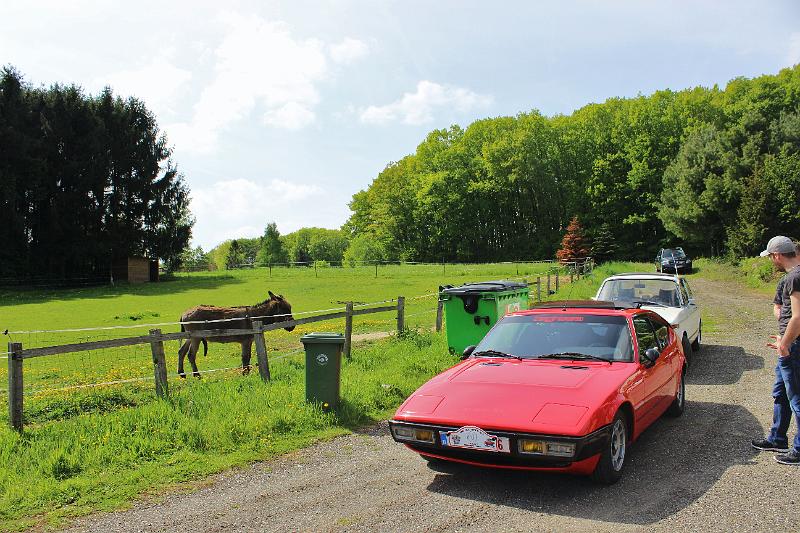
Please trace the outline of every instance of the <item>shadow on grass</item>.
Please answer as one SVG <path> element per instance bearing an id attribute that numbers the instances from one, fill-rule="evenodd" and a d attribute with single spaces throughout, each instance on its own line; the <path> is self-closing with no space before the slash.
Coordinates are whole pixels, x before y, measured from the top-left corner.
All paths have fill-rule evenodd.
<path id="1" fill-rule="evenodd" d="M 746 371 L 758 370 L 764 367 L 764 362 L 762 358 L 745 352 L 743 348 L 738 346 L 714 345 L 701 345 L 700 351 L 692 353 L 692 357 L 686 379 L 687 384 L 696 385 L 729 385 L 738 382 Z"/>
<path id="2" fill-rule="evenodd" d="M 431 466 L 438 472 L 428 487 L 431 492 L 536 512 L 610 522 L 644 525 L 660 521 L 687 507 L 711 489 L 729 467 L 750 463 L 756 452 L 748 443 L 752 436 L 762 434 L 762 426 L 748 410 L 739 406 L 717 403 L 693 402 L 689 399 L 684 417 L 675 419 L 663 418 L 648 429 L 630 449 L 622 480 L 613 486 L 597 485 L 587 478 L 552 474 L 494 470 L 447 463 L 444 473 L 439 465 Z"/>
<path id="3" fill-rule="evenodd" d="M 0 307 L 12 306 L 24 304 L 36 304 L 56 301 L 92 298 L 92 299 L 117 297 L 123 295 L 162 296 L 201 289 L 213 289 L 227 285 L 244 283 L 248 281 L 229 274 L 209 275 L 193 275 L 189 277 L 181 277 L 154 283 L 132 284 L 123 282 L 112 286 L 107 285 L 76 288 L 44 288 L 40 287 L 16 288 L 0 288 Z"/>

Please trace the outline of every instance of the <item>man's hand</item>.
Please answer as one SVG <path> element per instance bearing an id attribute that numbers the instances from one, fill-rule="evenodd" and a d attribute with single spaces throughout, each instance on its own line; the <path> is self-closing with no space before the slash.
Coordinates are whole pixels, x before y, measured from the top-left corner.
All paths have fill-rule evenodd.
<path id="1" fill-rule="evenodd" d="M 782 341 L 782 337 L 777 335 L 773 335 L 769 336 L 773 339 L 773 342 L 765 344 L 768 347 L 777 350 L 780 357 L 785 357 L 789 355 L 789 346 L 784 344 Z"/>

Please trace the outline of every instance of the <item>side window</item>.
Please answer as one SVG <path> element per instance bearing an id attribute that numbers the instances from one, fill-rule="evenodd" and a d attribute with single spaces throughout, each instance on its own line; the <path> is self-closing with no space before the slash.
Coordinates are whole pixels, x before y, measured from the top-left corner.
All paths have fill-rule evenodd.
<path id="1" fill-rule="evenodd" d="M 688 301 L 690 296 L 687 290 L 687 286 L 684 280 L 681 280 L 680 287 L 680 289 L 683 305 L 684 306 L 688 305 Z"/>
<path id="2" fill-rule="evenodd" d="M 634 327 L 636 334 L 640 360 L 643 358 L 646 351 L 651 348 L 658 348 L 658 344 L 653 329 L 649 320 L 644 317 L 638 317 L 633 320 Z"/>
<path id="3" fill-rule="evenodd" d="M 658 342 L 658 346 L 659 350 L 664 350 L 667 346 L 669 342 L 669 327 L 653 321 L 653 326 L 655 330 L 656 340 Z"/>
<path id="4" fill-rule="evenodd" d="M 689 298 L 693 298 L 693 294 L 691 289 L 688 283 L 685 279 L 682 278 L 681 281 L 683 289 L 685 290 L 688 295 Z"/>

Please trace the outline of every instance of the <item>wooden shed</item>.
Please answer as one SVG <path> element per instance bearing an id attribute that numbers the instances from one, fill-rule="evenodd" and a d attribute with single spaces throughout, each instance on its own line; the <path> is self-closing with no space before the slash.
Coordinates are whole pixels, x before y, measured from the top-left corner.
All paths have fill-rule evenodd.
<path id="1" fill-rule="evenodd" d="M 113 277 L 115 281 L 126 281 L 130 283 L 141 283 L 153 281 L 154 282 L 158 281 L 159 275 L 159 265 L 158 260 L 144 257 L 136 257 L 134 256 L 115 261 L 113 268 Z"/>

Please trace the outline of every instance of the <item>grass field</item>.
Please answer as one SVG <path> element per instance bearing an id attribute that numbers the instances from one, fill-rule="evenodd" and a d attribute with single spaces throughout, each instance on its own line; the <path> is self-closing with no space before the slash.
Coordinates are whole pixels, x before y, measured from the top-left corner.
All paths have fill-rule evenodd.
<path id="1" fill-rule="evenodd" d="M 0 437 L 0 529 L 18 529 L 38 523 L 58 524 L 66 517 L 119 507 L 144 492 L 157 492 L 164 487 L 308 445 L 315 440 L 328 438 L 387 416 L 417 386 L 458 359 L 447 352 L 444 336 L 431 333 L 436 298 L 413 299 L 407 307 L 410 329 L 406 335 L 355 347 L 352 360 L 344 362 L 342 372 L 342 405 L 333 413 L 303 402 L 304 366 L 301 354 L 272 358 L 273 382 L 264 385 L 256 374 L 244 377 L 238 371 L 207 374 L 203 380 L 170 378 L 170 400 L 156 400 L 153 390 L 149 347 L 38 358 L 26 362 L 25 431 L 20 435 L 6 428 L 7 415 L 4 408 Z M 439 285 L 494 279 L 536 275 L 549 267 L 542 265 L 471 265 L 460 267 L 426 267 L 418 266 L 380 267 L 378 279 L 370 269 L 320 271 L 315 278 L 313 269 L 273 270 L 273 278 L 265 279 L 266 270 L 183 276 L 175 281 L 149 285 L 42 292 L 18 291 L 2 293 L 0 328 L 29 329 L 114 325 L 175 320 L 184 308 L 201 303 L 228 304 L 256 303 L 268 289 L 286 296 L 298 311 L 339 307 L 343 301 L 372 302 L 402 295 L 410 297 L 436 292 Z M 648 269 L 643 264 L 611 263 L 570 285 L 562 278 L 561 290 L 552 299 L 585 298 L 594 294 L 602 278 L 615 272 Z M 270 347 L 294 345 L 303 331 L 343 328 L 343 320 L 268 336 Z M 201 370 L 217 364 L 235 366 L 239 359 L 231 345 L 212 345 L 208 359 L 200 359 Z M 357 331 L 394 330 L 394 315 L 374 319 L 356 318 Z M 146 377 L 142 382 L 53 390 L 53 384 L 88 384 L 125 378 L 132 374 Z M 97 335 L 128 336 L 142 331 L 118 331 L 62 334 L 64 340 Z M 48 334 L 29 334 L 26 346 L 49 343 L 55 336 Z M 171 372 L 177 346 L 169 348 Z M 26 334 L 14 339 L 26 343 Z"/>
<path id="2" fill-rule="evenodd" d="M 230 305 L 251 305 L 266 299 L 268 290 L 285 296 L 292 304 L 295 315 L 302 318 L 305 312 L 343 308 L 347 300 L 359 304 L 390 300 L 402 295 L 406 297 L 406 324 L 412 328 L 430 328 L 435 322 L 436 296 L 439 285 L 494 279 L 540 275 L 555 267 L 548 264 L 491 264 L 487 265 L 392 265 L 375 268 L 282 268 L 260 269 L 181 274 L 174 280 L 151 284 L 96 287 L 65 290 L 0 290 L 0 331 L 8 329 L 13 333 L 6 339 L 21 343 L 27 348 L 134 336 L 146 334 L 153 324 L 172 323 L 160 326 L 163 332 L 179 331 L 177 321 L 184 310 L 199 304 Z M 127 347 L 54 356 L 27 360 L 25 364 L 26 391 L 33 393 L 62 388 L 133 379 L 148 379 L 153 375 L 149 345 Z M 270 356 L 281 356 L 299 349 L 298 340 L 302 334 L 313 331 L 344 331 L 344 319 L 300 326 L 290 333 L 282 330 L 266 334 Z M 234 367 L 241 364 L 238 344 L 211 344 L 208 357 L 200 357 L 198 364 L 203 371 Z M 396 324 L 394 312 L 359 316 L 354 321 L 354 333 L 394 330 Z M 176 372 L 178 341 L 166 343 L 167 365 L 171 373 Z M 36 331 L 120 326 L 127 329 L 69 332 Z M 6 388 L 5 367 L 0 364 L 0 391 Z"/>

